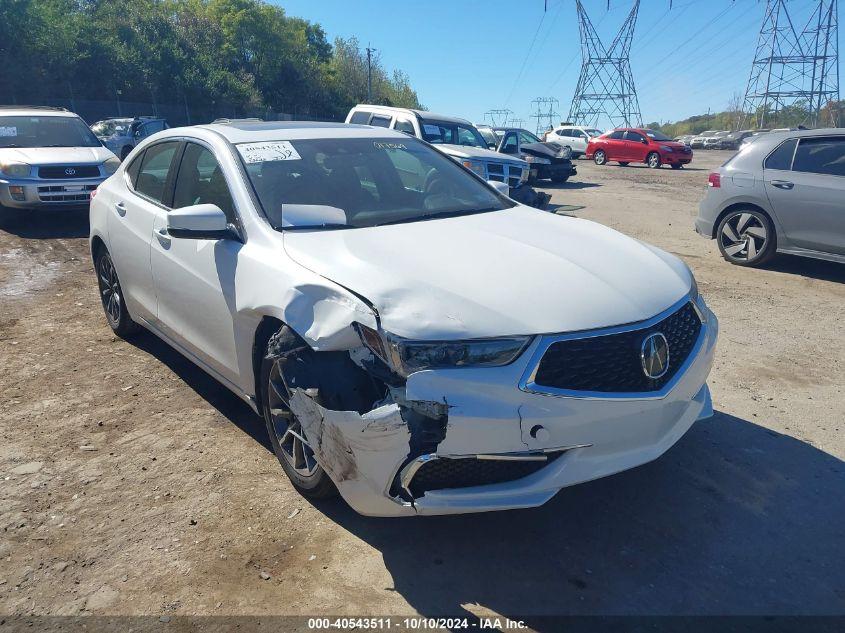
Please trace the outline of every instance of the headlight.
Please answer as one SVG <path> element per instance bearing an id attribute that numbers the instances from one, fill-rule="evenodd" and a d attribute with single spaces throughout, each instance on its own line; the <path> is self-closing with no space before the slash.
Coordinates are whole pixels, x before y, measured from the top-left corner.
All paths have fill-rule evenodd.
<path id="1" fill-rule="evenodd" d="M 12 177 L 29 177 L 31 173 L 31 165 L 24 163 L 0 163 L 0 173 Z"/>
<path id="2" fill-rule="evenodd" d="M 469 160 L 462 161 L 463 166 L 469 169 L 481 177 L 486 179 L 486 171 L 484 163 L 477 161 Z"/>
<path id="3" fill-rule="evenodd" d="M 386 332 L 378 332 L 357 322 L 355 325 L 363 344 L 384 361 L 395 371 L 403 377 L 424 369 L 469 367 L 490 367 L 507 365 L 518 357 L 531 340 L 531 336 L 520 336 L 459 341 L 418 341 L 405 339 Z"/>
<path id="4" fill-rule="evenodd" d="M 115 157 L 113 157 L 106 160 L 103 164 L 104 171 L 108 175 L 114 174 L 117 170 L 121 164 L 120 160 Z"/>
<path id="5" fill-rule="evenodd" d="M 674 151 L 673 148 L 669 147 L 670 146 L 661 145 L 660 148 L 662 150 L 670 153 Z"/>
<path id="6" fill-rule="evenodd" d="M 525 158 L 526 161 L 531 164 L 551 164 L 551 160 L 544 158 L 534 156 L 530 155 L 526 155 Z"/>

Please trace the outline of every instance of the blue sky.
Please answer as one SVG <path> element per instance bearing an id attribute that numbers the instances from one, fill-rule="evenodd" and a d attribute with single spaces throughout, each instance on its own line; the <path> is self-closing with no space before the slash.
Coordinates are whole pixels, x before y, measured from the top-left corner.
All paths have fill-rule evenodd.
<path id="1" fill-rule="evenodd" d="M 385 66 L 407 72 L 422 101 L 429 109 L 481 122 L 487 109 L 510 108 L 529 130 L 535 128 L 531 102 L 536 97 L 557 97 L 561 121 L 566 118 L 580 70 L 580 45 L 575 0 L 549 0 L 544 18 L 544 0 L 406 0 L 400 3 L 381 0 L 271 0 L 291 14 L 322 24 L 329 38 L 357 36 L 363 47 L 369 44 L 378 50 Z M 755 0 L 674 0 L 671 12 L 668 0 L 642 0 L 630 61 L 645 122 L 678 120 L 694 114 L 724 110 L 734 92 L 744 92 L 766 3 Z M 611 0 L 608 12 L 606 0 L 581 0 L 604 43 L 608 45 L 630 10 L 633 0 Z M 815 0 L 792 0 L 789 5 L 796 22 L 805 23 Z"/>

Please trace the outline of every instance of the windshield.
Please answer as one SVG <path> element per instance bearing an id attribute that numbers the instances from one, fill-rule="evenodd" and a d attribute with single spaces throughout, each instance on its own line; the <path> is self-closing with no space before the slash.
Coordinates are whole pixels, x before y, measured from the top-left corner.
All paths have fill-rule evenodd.
<path id="1" fill-rule="evenodd" d="M 100 121 L 91 126 L 91 130 L 98 136 L 112 136 L 116 134 L 125 135 L 128 131 L 132 122 L 130 119 L 124 120 L 113 119 L 109 120 Z"/>
<path id="2" fill-rule="evenodd" d="M 488 146 L 494 146 L 494 147 L 498 145 L 499 140 L 495 133 L 491 129 L 487 128 L 482 128 L 478 130 L 481 135 L 486 142 Z"/>
<path id="3" fill-rule="evenodd" d="M 237 146 L 245 164 L 247 173 L 270 223 L 275 229 L 328 228 L 357 228 L 422 220 L 437 217 L 494 211 L 514 206 L 513 202 L 497 193 L 448 157 L 415 139 L 330 138 L 243 144 Z"/>
<path id="4" fill-rule="evenodd" d="M 1 116 L 0 121 L 0 148 L 74 147 L 98 147 L 102 145 L 81 119 L 76 117 L 54 116 Z"/>
<path id="5" fill-rule="evenodd" d="M 662 132 L 650 129 L 646 129 L 645 132 L 647 136 L 653 140 L 658 141 L 671 141 L 672 139 L 664 134 Z"/>
<path id="6" fill-rule="evenodd" d="M 430 143 L 435 144 L 452 144 L 477 147 L 487 149 L 487 144 L 482 136 L 473 126 L 464 124 L 439 121 L 427 119 L 420 120 L 423 138 Z"/>

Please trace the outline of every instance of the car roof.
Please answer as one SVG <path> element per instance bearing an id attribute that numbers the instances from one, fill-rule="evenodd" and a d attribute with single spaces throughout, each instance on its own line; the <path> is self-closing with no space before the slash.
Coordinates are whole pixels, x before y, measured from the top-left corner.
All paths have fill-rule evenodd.
<path id="1" fill-rule="evenodd" d="M 357 104 L 352 110 L 362 110 L 377 113 L 389 113 L 393 114 L 400 113 L 411 113 L 421 118 L 434 120 L 451 123 L 457 123 L 473 125 L 469 120 L 453 116 L 423 110 L 371 104 Z"/>
<path id="2" fill-rule="evenodd" d="M 0 116 L 31 116 L 35 115 L 40 116 L 71 117 L 79 118 L 77 114 L 66 110 L 62 108 L 57 108 L 45 106 L 0 106 Z"/>
<path id="3" fill-rule="evenodd" d="M 236 144 L 240 143 L 285 140 L 348 138 L 408 138 L 408 134 L 374 126 L 327 122 L 301 121 L 234 121 L 230 123 L 214 123 L 195 127 L 212 131 L 222 136 L 231 143 Z M 189 128 L 171 128 L 167 136 L 185 134 Z"/>

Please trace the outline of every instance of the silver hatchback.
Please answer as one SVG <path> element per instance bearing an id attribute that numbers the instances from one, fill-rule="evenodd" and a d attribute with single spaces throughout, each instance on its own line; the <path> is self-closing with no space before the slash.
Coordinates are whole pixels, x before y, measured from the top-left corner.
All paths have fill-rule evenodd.
<path id="1" fill-rule="evenodd" d="M 723 258 L 734 264 L 748 266 L 762 265 L 778 252 L 845 263 L 845 128 L 770 133 L 755 139 L 709 176 L 707 193 L 700 206 L 695 228 L 700 235 L 717 240 Z"/>

